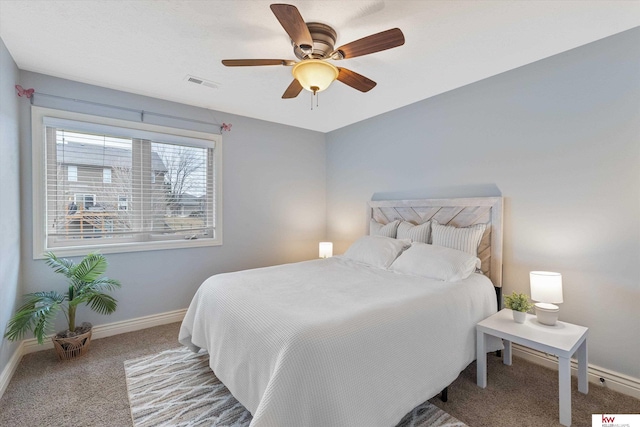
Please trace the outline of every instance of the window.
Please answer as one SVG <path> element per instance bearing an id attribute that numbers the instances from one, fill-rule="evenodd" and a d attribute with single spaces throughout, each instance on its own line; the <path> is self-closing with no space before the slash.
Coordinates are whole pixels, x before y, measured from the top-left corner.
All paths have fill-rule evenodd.
<path id="1" fill-rule="evenodd" d="M 75 194 L 74 197 L 75 210 L 76 212 L 79 208 L 81 211 L 90 209 L 96 206 L 96 194 Z"/>
<path id="2" fill-rule="evenodd" d="M 99 249 L 103 253 L 215 245 L 221 244 L 221 137 L 217 135 L 99 117 L 32 106 L 34 158 L 34 257 L 39 258 L 47 251 L 53 250 L 59 255 L 78 255 Z"/>
<path id="3" fill-rule="evenodd" d="M 126 196 L 118 196 L 118 210 L 124 211 L 128 210 L 128 197 Z"/>
<path id="4" fill-rule="evenodd" d="M 77 166 L 69 165 L 67 167 L 67 177 L 68 181 L 71 181 L 76 182 L 78 179 L 78 175 Z"/>

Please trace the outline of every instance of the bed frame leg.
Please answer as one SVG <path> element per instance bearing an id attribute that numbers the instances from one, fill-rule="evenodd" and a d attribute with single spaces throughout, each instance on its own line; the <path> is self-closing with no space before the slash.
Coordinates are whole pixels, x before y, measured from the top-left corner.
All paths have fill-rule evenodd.
<path id="1" fill-rule="evenodd" d="M 440 400 L 443 402 L 447 402 L 448 400 L 448 387 L 445 387 L 442 391 L 440 396 Z"/>

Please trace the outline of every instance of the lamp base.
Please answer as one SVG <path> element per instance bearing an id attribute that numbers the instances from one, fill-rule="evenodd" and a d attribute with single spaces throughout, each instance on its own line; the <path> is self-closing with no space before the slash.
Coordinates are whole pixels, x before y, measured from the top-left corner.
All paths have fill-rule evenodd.
<path id="1" fill-rule="evenodd" d="M 559 307 L 553 304 L 545 303 L 535 303 L 535 309 L 538 322 L 542 324 L 552 326 L 556 324 L 558 318 L 559 312 Z"/>

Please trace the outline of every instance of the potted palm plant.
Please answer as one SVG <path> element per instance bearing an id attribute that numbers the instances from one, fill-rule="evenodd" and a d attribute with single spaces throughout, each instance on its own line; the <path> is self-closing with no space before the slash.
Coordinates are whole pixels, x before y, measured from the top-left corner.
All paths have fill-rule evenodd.
<path id="1" fill-rule="evenodd" d="M 45 255 L 46 263 L 57 273 L 62 274 L 68 278 L 68 290 L 64 293 L 53 291 L 36 292 L 24 295 L 24 303 L 10 320 L 5 335 L 7 339 L 14 341 L 22 339 L 29 330 L 33 333 L 39 344 L 43 344 L 46 334 L 52 332 L 58 314 L 62 312 L 66 317 L 68 328 L 52 337 L 55 349 L 60 360 L 68 360 L 84 355 L 89 347 L 92 325 L 87 321 L 76 327 L 76 310 L 79 304 L 85 304 L 100 314 L 112 314 L 117 306 L 117 300 L 105 293 L 121 286 L 119 281 L 104 276 L 108 263 L 104 256 L 97 253 L 89 253 L 77 265 L 71 260 L 57 258 L 51 251 Z"/>
<path id="2" fill-rule="evenodd" d="M 511 295 L 504 296 L 504 302 L 505 306 L 513 311 L 513 317 L 515 322 L 520 323 L 524 323 L 526 316 L 526 312 L 530 310 L 534 306 L 529 300 L 529 296 L 525 294 L 519 294 L 514 291 Z"/>

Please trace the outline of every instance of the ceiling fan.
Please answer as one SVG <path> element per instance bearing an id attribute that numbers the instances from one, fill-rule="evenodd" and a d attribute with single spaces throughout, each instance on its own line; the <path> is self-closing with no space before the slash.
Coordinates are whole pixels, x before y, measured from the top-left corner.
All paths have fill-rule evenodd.
<path id="1" fill-rule="evenodd" d="M 367 92 L 376 86 L 375 82 L 362 75 L 348 69 L 334 66 L 327 60 L 339 60 L 357 57 L 397 47 L 403 45 L 405 41 L 402 31 L 397 28 L 391 29 L 362 38 L 334 49 L 337 36 L 336 31 L 331 27 L 325 24 L 314 22 L 305 23 L 301 15 L 295 6 L 287 4 L 271 4 L 270 8 L 292 41 L 294 54 L 300 61 L 281 59 L 228 59 L 222 61 L 223 65 L 232 67 L 243 66 L 262 66 L 273 65 L 292 66 L 292 72 L 294 79 L 282 96 L 283 100 L 297 97 L 303 88 L 315 94 L 326 89 L 335 79 L 362 92 Z"/>

